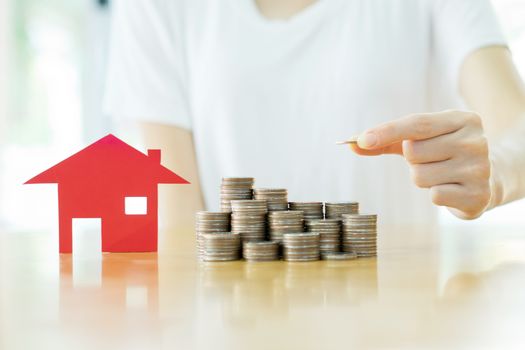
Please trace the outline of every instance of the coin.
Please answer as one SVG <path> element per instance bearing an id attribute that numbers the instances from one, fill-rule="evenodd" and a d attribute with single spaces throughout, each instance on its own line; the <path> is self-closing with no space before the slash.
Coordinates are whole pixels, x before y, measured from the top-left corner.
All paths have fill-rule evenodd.
<path id="1" fill-rule="evenodd" d="M 259 200 L 251 199 L 249 200 L 231 200 L 231 204 L 232 212 L 236 213 L 259 214 L 266 214 L 268 210 L 267 204 L 266 200 Z"/>
<path id="2" fill-rule="evenodd" d="M 196 230 L 197 252 L 198 257 L 202 260 L 204 253 L 204 247 L 202 241 L 202 234 L 216 233 L 227 232 L 230 230 L 230 213 L 222 212 L 218 212 L 200 211 L 196 213 L 196 224 L 195 228 Z"/>
<path id="3" fill-rule="evenodd" d="M 283 233 L 283 258 L 287 261 L 310 261 L 319 260 L 320 248 L 320 243 L 319 234 L 314 232 L 299 232 L 295 233 Z"/>
<path id="4" fill-rule="evenodd" d="M 356 253 L 352 252 L 332 252 L 330 253 L 322 253 L 321 256 L 322 260 L 352 260 L 357 258 L 358 256 Z"/>
<path id="5" fill-rule="evenodd" d="M 249 177 L 232 177 L 228 178 L 224 178 L 222 179 L 220 195 L 221 199 L 221 211 L 227 212 L 231 212 L 231 200 L 235 200 L 252 199 L 252 191 L 254 179 Z"/>
<path id="6" fill-rule="evenodd" d="M 323 219 L 324 215 L 323 213 L 324 207 L 323 202 L 289 202 L 289 210 L 296 210 L 304 212 L 303 213 L 304 220 Z"/>
<path id="7" fill-rule="evenodd" d="M 255 188 L 253 191 L 253 195 L 255 199 L 263 199 L 267 201 L 268 207 L 268 211 L 275 211 L 286 210 L 288 209 L 287 190 L 285 189 L 260 188 Z"/>
<path id="8" fill-rule="evenodd" d="M 359 214 L 359 202 L 329 202 L 325 203 L 316 201 L 288 202 L 288 191 L 282 188 L 254 188 L 254 177 L 224 177 L 221 182 L 220 195 L 221 212 L 209 212 L 203 211 L 196 213 L 195 226 L 198 256 L 205 261 L 225 261 L 239 259 L 242 254 L 247 261 L 269 261 L 278 259 L 282 255 L 286 261 L 309 261 L 318 260 L 321 254 L 325 260 L 346 260 L 358 257 L 377 256 L 377 215 Z"/>
<path id="9" fill-rule="evenodd" d="M 356 136 L 353 136 L 349 139 L 344 141 L 340 141 L 336 142 L 336 145 L 354 144 L 356 144 L 357 146 L 358 140 L 359 135 L 354 135 Z"/>
<path id="10" fill-rule="evenodd" d="M 377 215 L 363 214 L 343 214 L 342 217 L 343 230 L 342 245 L 343 251 L 348 252 L 354 252 L 359 256 L 373 256 L 377 255 Z"/>
<path id="11" fill-rule="evenodd" d="M 320 249 L 321 253 L 328 252 L 339 252 L 341 248 L 341 221 L 333 219 L 322 219 L 320 220 L 310 220 L 306 221 L 306 228 L 308 232 L 314 232 L 319 233 L 320 237 Z"/>
<path id="12" fill-rule="evenodd" d="M 272 240 L 281 241 L 284 233 L 299 232 L 304 231 L 303 215 L 303 211 L 296 211 L 289 210 L 285 211 L 273 211 L 269 212 L 268 216 L 268 220 L 269 238 Z"/>
<path id="13" fill-rule="evenodd" d="M 331 202 L 327 202 L 325 205 L 325 217 L 329 219 L 341 219 L 341 214 L 357 214 L 359 211 L 359 203 L 355 202 L 341 202 L 337 203 Z"/>
<path id="14" fill-rule="evenodd" d="M 202 234 L 204 251 L 202 260 L 206 261 L 228 261 L 240 259 L 240 235 L 235 233 L 227 232 L 222 233 Z"/>
<path id="15" fill-rule="evenodd" d="M 279 259 L 279 242 L 271 241 L 262 241 L 258 242 L 243 242 L 243 257 L 248 261 L 271 261 Z"/>
<path id="16" fill-rule="evenodd" d="M 302 256 L 294 256 L 284 255 L 284 260 L 290 262 L 302 262 L 315 261 L 319 260 L 319 256 L 317 253 L 316 255 Z"/>
<path id="17" fill-rule="evenodd" d="M 241 234 L 241 241 L 260 241 L 265 239 L 266 233 L 266 222 L 267 204 L 265 200 L 232 200 L 230 204 L 232 209 L 231 224 L 231 228 L 232 232 Z"/>

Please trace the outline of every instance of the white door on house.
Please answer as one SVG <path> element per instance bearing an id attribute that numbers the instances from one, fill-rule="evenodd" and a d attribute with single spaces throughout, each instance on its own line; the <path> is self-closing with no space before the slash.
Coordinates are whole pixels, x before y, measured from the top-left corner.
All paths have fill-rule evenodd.
<path id="1" fill-rule="evenodd" d="M 102 274 L 101 218 L 74 218 L 72 224 L 72 261 L 73 259 L 72 270 L 73 284 L 75 287 L 88 286 L 101 286 Z"/>

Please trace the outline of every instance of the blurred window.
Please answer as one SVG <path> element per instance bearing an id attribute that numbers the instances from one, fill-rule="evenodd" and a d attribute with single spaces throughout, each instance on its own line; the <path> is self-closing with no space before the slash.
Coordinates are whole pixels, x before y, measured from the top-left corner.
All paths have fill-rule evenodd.
<path id="1" fill-rule="evenodd" d="M 43 189 L 50 186 L 21 186 L 23 182 L 77 150 L 88 141 L 94 141 L 93 134 L 102 135 L 110 130 L 108 119 L 102 115 L 101 110 L 109 19 L 107 1 L 97 0 L 0 0 L 6 2 L 10 11 L 10 44 L 7 51 L 9 66 L 6 127 L 8 131 L 0 152 L 0 225 L 18 229 L 48 229 L 56 225 L 57 208 L 51 203 L 56 196 L 56 189 Z M 30 212 L 33 220 L 26 220 Z M 37 203 L 50 203 L 44 207 Z"/>

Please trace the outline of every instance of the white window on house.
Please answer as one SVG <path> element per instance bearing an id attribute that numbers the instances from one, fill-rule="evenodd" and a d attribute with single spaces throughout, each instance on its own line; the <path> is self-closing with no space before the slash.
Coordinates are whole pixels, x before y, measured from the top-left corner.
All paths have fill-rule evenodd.
<path id="1" fill-rule="evenodd" d="M 146 215 L 147 213 L 147 197 L 125 197 L 125 214 L 128 215 Z"/>

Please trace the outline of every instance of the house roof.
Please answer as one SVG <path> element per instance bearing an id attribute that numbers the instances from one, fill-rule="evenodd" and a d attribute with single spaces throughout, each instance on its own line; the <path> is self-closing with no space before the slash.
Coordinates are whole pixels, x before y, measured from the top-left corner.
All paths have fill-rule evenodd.
<path id="1" fill-rule="evenodd" d="M 27 181 L 26 184 L 43 183 L 75 183 L 119 181 L 119 179 L 126 181 L 131 180 L 150 183 L 174 183 L 183 184 L 189 182 L 160 164 L 160 159 L 154 156 L 150 157 L 127 144 L 113 135 L 109 134 L 36 176 Z"/>

